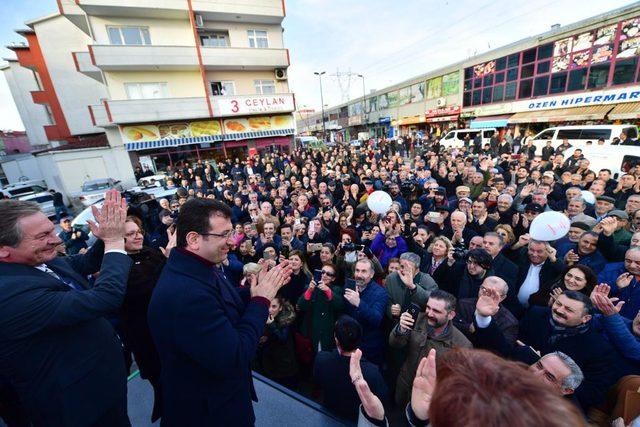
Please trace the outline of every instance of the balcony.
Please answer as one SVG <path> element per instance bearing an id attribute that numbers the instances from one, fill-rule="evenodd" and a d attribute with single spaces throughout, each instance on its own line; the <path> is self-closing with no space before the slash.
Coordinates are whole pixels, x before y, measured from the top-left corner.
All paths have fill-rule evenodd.
<path id="1" fill-rule="evenodd" d="M 63 140 L 67 137 L 64 136 L 62 132 L 57 125 L 48 125 L 43 127 L 47 138 L 50 141 Z"/>
<path id="2" fill-rule="evenodd" d="M 123 100 L 111 100 L 106 102 L 102 109 L 95 106 L 92 108 L 97 126 L 103 127 L 112 124 L 119 124 L 153 122 L 173 120 L 181 120 L 203 118 L 209 118 L 209 113 L 206 98 L 202 97 L 195 97 L 193 98 L 173 98 L 151 99 Z M 103 112 L 105 107 L 109 109 Z M 108 117 L 110 113 L 111 121 Z"/>
<path id="3" fill-rule="evenodd" d="M 289 66 L 289 55 L 287 49 L 268 49 L 221 47 L 202 47 L 201 50 L 203 63 L 206 70 L 272 70 L 275 68 L 285 68 Z"/>
<path id="4" fill-rule="evenodd" d="M 90 36 L 91 34 L 89 27 L 88 21 L 86 15 L 82 9 L 76 4 L 75 0 L 58 0 L 58 6 L 60 14 L 65 16 L 68 20 L 78 27 L 81 31 Z"/>
<path id="5" fill-rule="evenodd" d="M 106 108 L 103 103 L 98 105 L 92 105 L 88 106 L 90 116 L 94 125 L 98 127 L 103 127 L 114 126 L 109 119 Z"/>
<path id="6" fill-rule="evenodd" d="M 234 22 L 246 22 L 270 24 L 280 24 L 285 16 L 284 0 L 240 0 L 236 1 L 222 0 L 194 0 L 192 4 L 194 12 L 201 15 L 207 20 Z M 186 18 L 188 14 L 187 1 L 181 0 L 76 0 L 78 5 L 86 14 L 96 16 L 113 16 L 139 18 L 156 18 L 173 19 Z M 65 3 L 71 0 L 61 0 Z"/>
<path id="7" fill-rule="evenodd" d="M 101 70 L 108 71 L 185 70 L 198 70 L 198 61 L 195 46 L 162 46 L 140 45 L 89 45 L 89 51 L 93 58 L 93 63 Z"/>
<path id="8" fill-rule="evenodd" d="M 46 92 L 41 90 L 37 90 L 39 91 L 32 91 L 30 92 L 32 97 L 33 102 L 36 104 L 48 104 L 49 102 L 48 96 Z"/>
<path id="9" fill-rule="evenodd" d="M 74 61 L 77 71 L 82 73 L 89 77 L 103 84 L 103 79 L 102 74 L 99 68 L 94 65 L 91 60 L 90 52 L 72 52 L 73 57 Z"/>

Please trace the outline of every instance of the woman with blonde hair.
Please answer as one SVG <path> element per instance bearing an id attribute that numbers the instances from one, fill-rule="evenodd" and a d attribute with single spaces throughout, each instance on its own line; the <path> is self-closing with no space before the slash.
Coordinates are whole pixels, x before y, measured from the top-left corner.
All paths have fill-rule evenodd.
<path id="1" fill-rule="evenodd" d="M 426 250 L 432 255 L 427 260 L 423 271 L 429 274 L 436 282 L 441 289 L 443 284 L 447 283 L 447 276 L 449 273 L 449 269 L 448 258 L 453 249 L 453 246 L 450 240 L 444 236 L 436 236 L 432 241 Z"/>
<path id="2" fill-rule="evenodd" d="M 516 261 L 520 251 L 515 250 L 511 250 L 511 246 L 516 242 L 516 238 L 513 229 L 510 225 L 506 224 L 500 224 L 495 227 L 495 232 L 501 236 L 504 242 L 504 245 L 501 251 L 508 259 L 514 262 Z"/>

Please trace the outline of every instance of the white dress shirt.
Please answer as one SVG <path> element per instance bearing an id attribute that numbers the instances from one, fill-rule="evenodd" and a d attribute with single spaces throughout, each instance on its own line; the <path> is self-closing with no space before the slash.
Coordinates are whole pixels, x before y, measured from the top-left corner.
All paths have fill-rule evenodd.
<path id="1" fill-rule="evenodd" d="M 528 300 L 530 296 L 538 291 L 540 287 L 540 273 L 541 269 L 545 262 L 537 265 L 531 264 L 528 270 L 527 275 L 524 281 L 519 290 L 518 295 L 518 299 L 521 305 L 525 308 L 529 306 Z"/>

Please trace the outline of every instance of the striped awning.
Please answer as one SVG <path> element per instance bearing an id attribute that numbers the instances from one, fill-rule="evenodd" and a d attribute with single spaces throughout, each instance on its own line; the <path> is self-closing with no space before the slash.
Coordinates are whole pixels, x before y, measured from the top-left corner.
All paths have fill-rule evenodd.
<path id="1" fill-rule="evenodd" d="M 611 120 L 617 120 L 636 119 L 640 118 L 640 102 L 633 102 L 631 103 L 625 103 L 616 105 L 613 110 L 609 112 L 608 117 Z"/>
<path id="2" fill-rule="evenodd" d="M 224 135 L 224 140 L 236 140 L 249 139 L 269 137 L 291 135 L 295 134 L 295 129 L 278 129 L 276 130 L 270 130 L 229 134 Z"/>
<path id="3" fill-rule="evenodd" d="M 612 105 L 598 105 L 594 106 L 589 106 L 560 109 L 545 110 L 516 113 L 509 119 L 509 123 L 538 123 L 557 122 L 587 120 L 603 120 L 607 114 L 613 107 Z"/>
<path id="4" fill-rule="evenodd" d="M 193 137 L 187 137 L 171 139 L 163 139 L 151 141 L 131 142 L 125 144 L 126 151 L 136 151 L 153 149 L 177 146 L 193 144 L 209 143 L 223 140 L 223 135 L 207 135 L 209 136 Z"/>

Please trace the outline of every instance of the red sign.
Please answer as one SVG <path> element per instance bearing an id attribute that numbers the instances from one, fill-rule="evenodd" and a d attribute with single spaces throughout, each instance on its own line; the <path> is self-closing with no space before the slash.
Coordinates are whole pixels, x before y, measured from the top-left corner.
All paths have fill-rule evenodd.
<path id="1" fill-rule="evenodd" d="M 460 114 L 461 108 L 460 106 L 457 106 L 453 105 L 455 106 L 445 107 L 446 108 L 433 109 L 427 110 L 426 115 L 426 117 L 433 117 L 449 115 L 453 115 Z"/>

